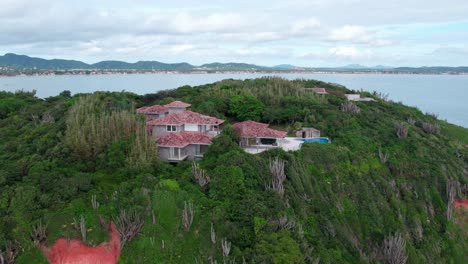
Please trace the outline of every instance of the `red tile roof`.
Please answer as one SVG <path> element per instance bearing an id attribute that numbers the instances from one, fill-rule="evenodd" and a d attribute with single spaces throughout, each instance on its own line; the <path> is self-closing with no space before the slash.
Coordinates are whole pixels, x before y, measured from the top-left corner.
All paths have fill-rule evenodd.
<path id="1" fill-rule="evenodd" d="M 184 147 L 190 144 L 198 144 L 207 145 L 211 144 L 211 137 L 205 133 L 199 132 L 191 132 L 186 131 L 182 132 L 175 132 L 169 133 L 162 137 L 157 140 L 158 145 L 164 147 Z"/>
<path id="2" fill-rule="evenodd" d="M 138 113 L 145 114 L 156 114 L 165 113 L 169 112 L 169 109 L 160 105 L 154 105 L 152 106 L 146 106 L 136 109 L 137 114 Z"/>
<path id="3" fill-rule="evenodd" d="M 328 94 L 328 93 L 325 88 L 311 88 L 313 91 L 319 94 Z"/>
<path id="4" fill-rule="evenodd" d="M 254 121 L 248 120 L 249 121 L 245 121 L 236 123 L 233 125 L 235 129 L 248 126 L 249 127 L 257 127 L 268 128 L 268 124 L 266 124 Z"/>
<path id="5" fill-rule="evenodd" d="M 164 105 L 164 107 L 171 108 L 186 108 L 192 105 L 181 101 L 174 101 L 168 104 Z"/>
<path id="6" fill-rule="evenodd" d="M 151 120 L 147 121 L 147 125 L 175 125 L 188 124 L 211 125 L 215 125 L 220 124 L 225 121 L 214 117 L 203 115 L 195 112 L 189 111 L 185 111 L 183 112 L 170 114 L 162 118 L 156 119 Z"/>
<path id="7" fill-rule="evenodd" d="M 234 128 L 244 137 L 248 137 L 271 138 L 284 138 L 287 134 L 287 132 L 272 129 L 268 128 L 268 125 L 266 124 L 261 123 L 253 121 L 243 121 L 245 122 L 240 122 L 233 125 Z"/>

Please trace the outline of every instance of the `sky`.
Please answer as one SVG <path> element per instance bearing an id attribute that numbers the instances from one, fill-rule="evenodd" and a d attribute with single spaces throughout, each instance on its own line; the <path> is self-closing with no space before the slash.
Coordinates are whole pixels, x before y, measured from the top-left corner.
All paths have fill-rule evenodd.
<path id="1" fill-rule="evenodd" d="M 167 0 L 163 1 L 137 0 L 88 0 L 74 1 L 52 0 L 0 0 L 0 54 L 14 53 L 50 59 L 54 58 L 75 59 L 90 63 L 106 60 L 121 60 L 132 62 L 143 60 L 155 60 L 165 62 L 186 62 L 196 65 L 213 62 L 243 62 L 269 66 L 284 64 L 313 67 L 341 66 L 350 64 L 400 66 L 468 66 L 468 0 L 393 0 L 387 1 L 365 0 L 238 0 L 234 1 L 216 0 Z"/>

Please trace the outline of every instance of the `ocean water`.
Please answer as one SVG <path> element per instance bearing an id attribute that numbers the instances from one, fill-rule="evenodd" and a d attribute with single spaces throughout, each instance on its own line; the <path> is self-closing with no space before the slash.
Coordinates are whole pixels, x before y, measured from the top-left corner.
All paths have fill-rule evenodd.
<path id="1" fill-rule="evenodd" d="M 421 111 L 437 114 L 440 118 L 461 126 L 468 127 L 468 75 L 395 75 L 373 74 L 274 74 L 289 79 L 314 79 L 343 85 L 350 89 L 381 92 L 389 95 L 389 99 L 402 102 L 407 105 L 418 107 Z M 176 88 L 185 85 L 200 85 L 214 82 L 229 78 L 236 79 L 247 79 L 260 77 L 268 74 L 144 74 L 122 75 L 101 75 L 83 76 L 79 75 L 61 76 L 28 76 L 6 77 L 0 78 L 0 90 L 12 91 L 21 90 L 36 90 L 38 96 L 43 98 L 56 95 L 65 90 L 69 90 L 73 93 L 85 93 L 97 91 L 127 91 L 139 94 L 154 93 L 161 90 Z"/>

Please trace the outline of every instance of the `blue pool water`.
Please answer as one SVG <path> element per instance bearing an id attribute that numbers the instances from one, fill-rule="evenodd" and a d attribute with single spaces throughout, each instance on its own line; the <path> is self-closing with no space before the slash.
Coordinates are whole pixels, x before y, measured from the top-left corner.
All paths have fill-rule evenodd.
<path id="1" fill-rule="evenodd" d="M 327 138 L 321 137 L 319 138 L 299 138 L 297 139 L 306 143 L 317 143 L 324 144 L 331 143 L 331 140 Z"/>

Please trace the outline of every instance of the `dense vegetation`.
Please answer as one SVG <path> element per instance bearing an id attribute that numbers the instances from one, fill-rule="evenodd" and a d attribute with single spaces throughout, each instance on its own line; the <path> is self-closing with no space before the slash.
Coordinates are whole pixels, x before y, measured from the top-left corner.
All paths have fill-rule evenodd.
<path id="1" fill-rule="evenodd" d="M 310 80 L 287 81 L 276 77 L 242 81 L 229 80 L 197 87 L 185 87 L 141 96 L 129 93 L 96 93 L 92 95 L 71 95 L 66 91 L 57 96 L 41 99 L 28 92 L 0 93 L 0 250 L 4 256 L 16 248 L 16 263 L 47 263 L 29 236 L 38 223 L 47 224 L 49 245 L 59 237 L 80 238 L 86 233 L 86 244 L 95 245 L 108 238 L 99 222 L 99 216 L 115 221 L 124 209 L 145 222 L 141 233 L 124 246 L 119 263 L 205 263 L 209 262 L 262 263 L 406 263 L 463 263 L 467 258 L 468 246 L 466 216 L 452 207 L 453 199 L 467 197 L 468 169 L 468 130 L 445 123 L 416 109 L 384 100 L 385 96 L 370 93 L 378 102 L 347 105 L 343 96 L 348 91 L 343 87 Z M 169 102 L 175 99 L 192 103 L 192 110 L 226 119 L 227 123 L 238 120 L 253 119 L 265 122 L 293 133 L 302 126 L 313 126 L 332 139 L 332 144 L 305 144 L 298 152 L 287 152 L 277 149 L 257 155 L 248 154 L 238 147 L 236 134 L 230 125 L 225 126 L 222 134 L 214 140 L 203 160 L 195 163 L 186 161 L 175 165 L 158 162 L 155 157 L 156 145 L 145 136 L 142 117 L 134 115 L 134 107 Z M 301 88 L 317 86 L 326 87 L 330 95 L 323 97 Z M 85 223 L 86 228 L 80 228 L 78 222 Z"/>

